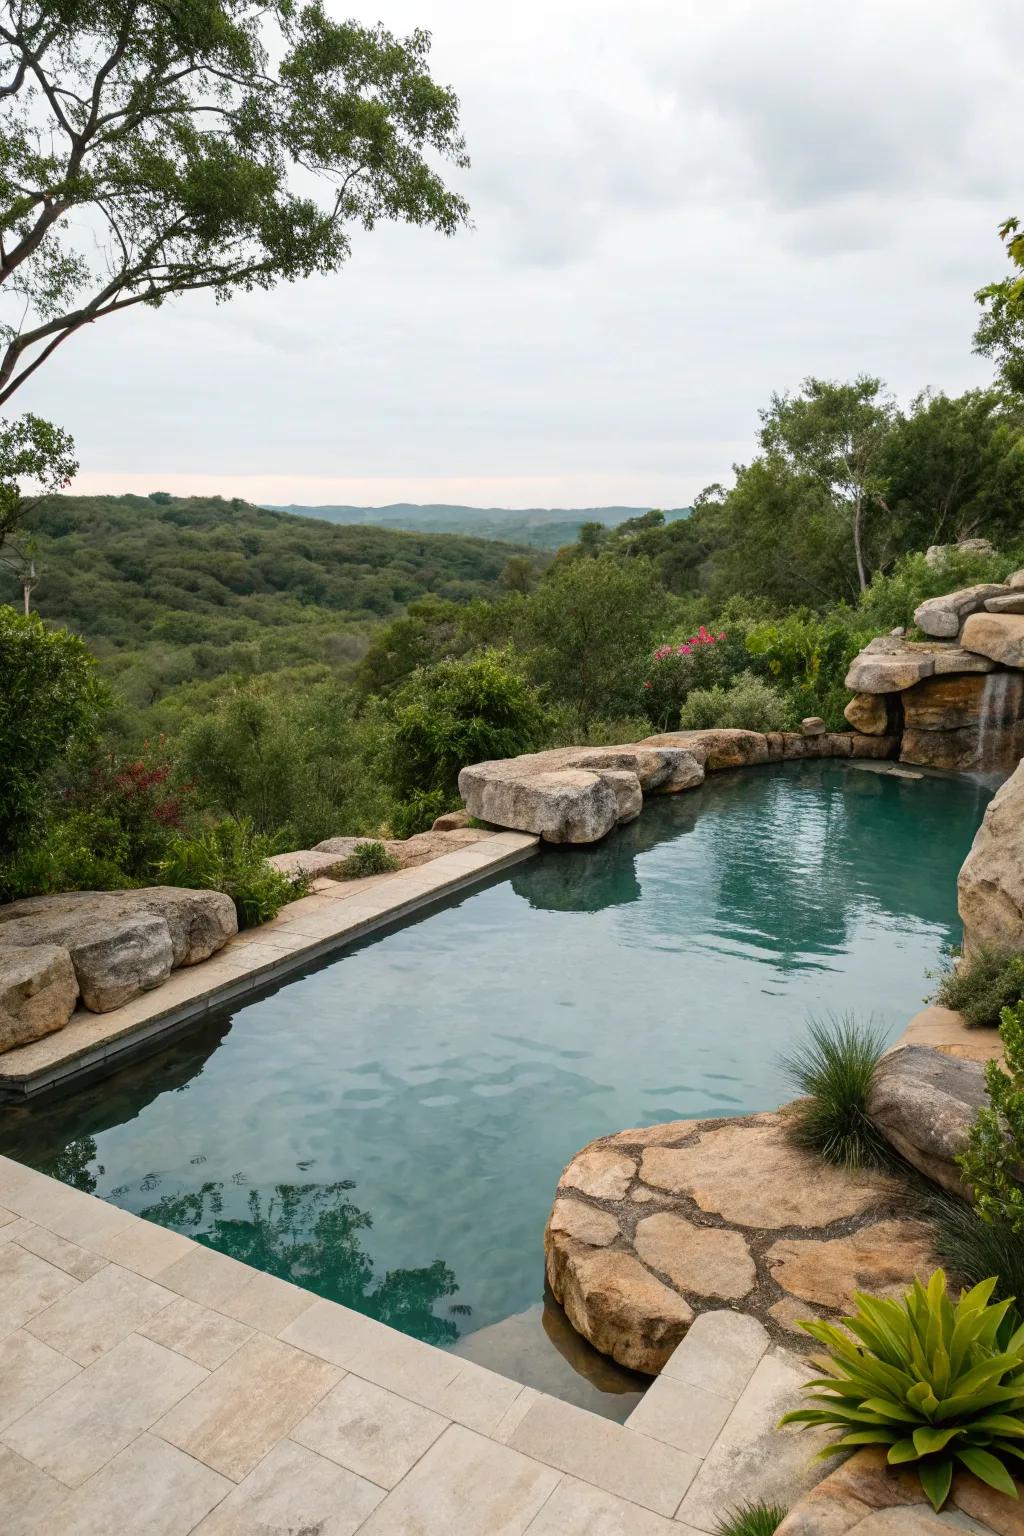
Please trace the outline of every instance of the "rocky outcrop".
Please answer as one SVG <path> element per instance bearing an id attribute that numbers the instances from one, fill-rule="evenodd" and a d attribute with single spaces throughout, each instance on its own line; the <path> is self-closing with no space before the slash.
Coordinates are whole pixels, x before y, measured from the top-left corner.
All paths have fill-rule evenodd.
<path id="1" fill-rule="evenodd" d="M 627 1367 L 649 1373 L 659 1371 L 697 1314 L 725 1305 L 759 1318 L 775 1336 L 791 1342 L 799 1317 L 837 1315 L 851 1304 L 853 1290 L 864 1287 L 890 1295 L 933 1266 L 929 1229 L 909 1216 L 901 1183 L 881 1174 L 840 1170 L 793 1146 L 785 1134 L 785 1111 L 733 1120 L 680 1121 L 609 1136 L 583 1149 L 564 1171 L 545 1235 L 547 1278 L 575 1327 L 599 1349 Z"/>
<path id="2" fill-rule="evenodd" d="M 1022 1501 L 988 1487 L 962 1468 L 955 1473 L 949 1501 L 941 1520 L 936 1517 L 923 1492 L 915 1468 L 888 1465 L 884 1448 L 863 1449 L 838 1466 L 799 1502 L 777 1529 L 777 1536 L 944 1536 L 953 1536 L 957 1530 L 1004 1536 L 1023 1536 Z M 1019 1491 L 1024 1497 L 1024 1482 Z"/>
<path id="3" fill-rule="evenodd" d="M 961 644 L 966 648 L 1010 668 L 1024 668 L 1024 614 L 1008 613 L 975 613 L 965 622 Z"/>
<path id="4" fill-rule="evenodd" d="M 1010 591 L 1006 595 L 1000 596 L 987 600 L 985 604 L 986 612 L 996 614 L 1004 613 L 1015 614 L 1024 614 L 1024 591 Z"/>
<path id="5" fill-rule="evenodd" d="M 969 1200 L 971 1193 L 963 1181 L 955 1158 L 966 1149 L 971 1124 L 987 1100 L 983 1062 L 960 1058 L 918 1044 L 899 1048 L 884 1058 L 868 1099 L 867 1110 L 872 1121 L 892 1147 L 915 1168 L 949 1192 Z"/>
<path id="6" fill-rule="evenodd" d="M 40 944 L 30 947 L 12 946 L 0 949 L 0 1052 L 25 1044 L 61 1029 L 68 1023 L 80 992 L 68 950 L 55 945 Z"/>
<path id="7" fill-rule="evenodd" d="M 340 879 L 346 876 L 346 862 L 356 849 L 371 843 L 380 843 L 396 861 L 398 868 L 413 868 L 491 837 L 493 833 L 481 828 L 473 828 L 461 822 L 451 829 L 434 828 L 406 839 L 378 839 L 356 836 L 340 836 L 323 840 L 312 849 L 273 856 L 267 862 L 288 875 L 302 875 L 311 879 Z"/>
<path id="8" fill-rule="evenodd" d="M 844 710 L 845 717 L 855 731 L 870 735 L 882 735 L 891 730 L 890 713 L 886 695 L 859 692 L 855 694 Z"/>
<path id="9" fill-rule="evenodd" d="M 987 600 L 1006 595 L 1008 589 L 1001 583 L 983 583 L 926 600 L 915 609 L 914 622 L 921 631 L 927 635 L 942 638 L 952 638 L 958 636 L 965 620 L 970 616 L 984 610 Z"/>
<path id="10" fill-rule="evenodd" d="M 470 815 L 500 826 L 533 833 L 552 843 L 587 843 L 599 840 L 616 825 L 639 815 L 644 792 L 674 793 L 702 782 L 705 772 L 696 755 L 670 744 L 652 742 L 601 748 L 566 748 L 467 766 L 459 774 L 459 789 Z"/>
<path id="11" fill-rule="evenodd" d="M 95 1012 L 106 1012 L 163 983 L 175 966 L 196 964 L 221 948 L 238 929 L 234 902 L 224 893 L 155 887 L 131 891 L 109 892 L 79 892 L 31 898 L 0 907 L 0 953 L 14 947 L 58 946 L 68 953 L 84 1007 Z"/>
<path id="12" fill-rule="evenodd" d="M 960 916 L 963 922 L 965 948 L 968 956 L 983 946 L 1024 951 L 1024 766 L 1023 762 L 1002 786 L 990 802 L 958 879 L 958 900 Z"/>

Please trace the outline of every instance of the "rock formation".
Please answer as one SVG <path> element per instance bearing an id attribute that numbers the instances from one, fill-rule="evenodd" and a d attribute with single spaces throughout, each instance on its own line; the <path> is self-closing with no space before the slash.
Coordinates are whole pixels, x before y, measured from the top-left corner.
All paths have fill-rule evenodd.
<path id="1" fill-rule="evenodd" d="M 989 805 L 958 879 L 958 905 L 964 928 L 965 948 L 968 956 L 984 946 L 1010 950 L 1024 950 L 1024 766 L 1023 762 L 998 791 Z"/>

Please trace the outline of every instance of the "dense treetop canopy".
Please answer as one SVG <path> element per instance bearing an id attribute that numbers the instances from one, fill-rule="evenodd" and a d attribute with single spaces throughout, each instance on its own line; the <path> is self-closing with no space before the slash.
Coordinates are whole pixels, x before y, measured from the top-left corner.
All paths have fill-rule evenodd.
<path id="1" fill-rule="evenodd" d="M 397 218 L 451 233 L 467 216 L 466 203 L 446 186 L 437 166 L 467 163 L 454 94 L 432 80 L 427 65 L 429 35 L 419 30 L 401 40 L 382 28 L 331 19 L 317 0 L 16 0 L 0 9 L 0 296 L 9 298 L 0 335 L 0 405 L 71 333 L 105 315 L 188 291 L 213 290 L 218 297 L 337 269 L 349 253 L 349 228 Z"/>

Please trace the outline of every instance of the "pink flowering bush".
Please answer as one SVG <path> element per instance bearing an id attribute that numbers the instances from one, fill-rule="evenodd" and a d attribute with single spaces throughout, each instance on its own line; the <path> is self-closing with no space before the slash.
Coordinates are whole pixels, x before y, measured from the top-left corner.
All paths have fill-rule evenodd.
<path id="1" fill-rule="evenodd" d="M 663 644 L 653 652 L 648 672 L 642 686 L 642 704 L 655 729 L 664 731 L 678 728 L 681 708 L 690 692 L 724 685 L 749 662 L 742 635 L 732 636 L 725 631 L 713 632 L 702 624 L 697 632 L 681 641 Z"/>

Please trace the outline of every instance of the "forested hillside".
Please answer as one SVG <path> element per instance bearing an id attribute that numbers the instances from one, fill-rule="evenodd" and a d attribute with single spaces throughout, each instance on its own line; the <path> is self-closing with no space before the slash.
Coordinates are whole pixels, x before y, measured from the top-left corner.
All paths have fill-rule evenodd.
<path id="1" fill-rule="evenodd" d="M 159 492 L 150 497 L 52 497 L 31 513 L 18 544 L 31 551 L 40 575 L 32 606 L 49 625 L 66 626 L 86 639 L 127 706 L 145 709 L 180 684 L 209 684 L 226 674 L 253 675 L 307 664 L 350 665 L 363 655 L 373 626 L 402 612 L 411 601 L 430 595 L 459 604 L 497 594 L 508 559 L 536 553 L 482 539 L 335 525 L 218 498 L 176 499 Z M 0 601 L 21 604 L 17 571 L 0 567 Z"/>
<path id="2" fill-rule="evenodd" d="M 613 527 L 643 514 L 648 509 L 639 507 L 608 506 L 576 509 L 538 508 L 515 510 L 443 504 L 415 504 L 400 503 L 377 507 L 338 505 L 304 506 L 294 505 L 278 508 L 293 514 L 321 518 L 335 523 L 369 525 L 425 532 L 447 532 L 498 540 L 554 550 L 574 541 L 585 524 L 592 523 Z M 666 521 L 671 522 L 689 515 L 690 508 L 677 508 L 665 512 Z"/>

